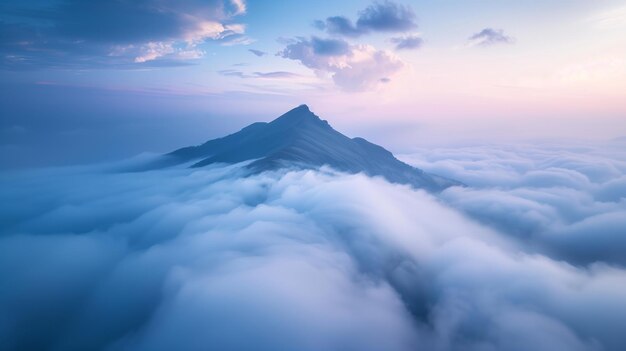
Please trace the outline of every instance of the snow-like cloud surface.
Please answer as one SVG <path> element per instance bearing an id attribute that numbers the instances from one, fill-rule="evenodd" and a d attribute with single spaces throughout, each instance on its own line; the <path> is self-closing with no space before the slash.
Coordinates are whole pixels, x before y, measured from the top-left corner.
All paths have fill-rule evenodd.
<path id="1" fill-rule="evenodd" d="M 535 222 L 510 210 L 512 221 L 584 239 L 585 228 L 594 216 L 616 213 L 624 200 L 610 189 L 624 189 L 619 180 L 626 169 L 618 154 L 599 154 L 599 150 L 490 150 L 474 149 L 437 150 L 413 161 L 477 186 L 449 189 L 439 199 L 426 193 L 365 176 L 337 174 L 329 170 L 280 172 L 244 177 L 240 166 L 125 173 L 110 166 L 2 173 L 0 199 L 5 204 L 0 211 L 0 342 L 8 350 L 35 349 L 74 350 L 199 350 L 214 349 L 301 350 L 618 350 L 626 341 L 621 327 L 626 323 L 626 272 L 610 257 L 578 266 L 524 244 L 518 237 L 496 226 L 486 226 L 445 204 L 445 201 L 470 212 L 477 193 L 498 192 L 509 199 L 490 201 L 493 205 L 537 202 L 563 215 L 560 223 L 551 223 L 550 210 L 538 211 L 548 219 Z M 595 199 L 588 207 L 578 197 L 558 206 L 558 191 L 578 193 Z M 544 186 L 554 180 L 546 175 L 528 175 L 530 170 L 572 180 L 560 187 Z M 552 202 L 519 196 L 522 189 L 533 189 Z M 583 179 L 563 170 L 584 174 Z M 572 184 L 586 184 L 587 188 L 576 188 Z M 618 245 L 618 237 L 607 237 Z"/>
<path id="2" fill-rule="evenodd" d="M 626 265 L 626 237 L 626 155 L 623 142 L 616 141 L 602 146 L 592 144 L 562 145 L 546 144 L 510 146 L 503 147 L 496 145 L 422 151 L 415 155 L 405 157 L 406 161 L 426 170 L 463 181 L 471 187 L 447 189 L 442 196 L 447 202 L 497 229 L 518 238 L 520 242 L 537 250 L 577 264 L 587 264 L 597 261 Z"/>

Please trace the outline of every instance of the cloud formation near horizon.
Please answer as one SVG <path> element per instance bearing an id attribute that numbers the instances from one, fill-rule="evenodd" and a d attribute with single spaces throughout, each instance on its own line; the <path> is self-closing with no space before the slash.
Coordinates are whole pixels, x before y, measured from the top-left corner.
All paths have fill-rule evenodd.
<path id="1" fill-rule="evenodd" d="M 369 45 L 352 45 L 341 39 L 324 39 L 313 37 L 309 39 L 300 37 L 291 41 L 278 55 L 284 58 L 300 61 L 305 66 L 313 70 L 319 75 L 330 75 L 337 86 L 348 91 L 361 91 L 374 89 L 380 84 L 389 80 L 407 65 L 391 52 L 376 49 Z"/>
<path id="2" fill-rule="evenodd" d="M 249 42 L 245 34 L 245 26 L 232 20 L 246 12 L 246 3 L 242 0 L 222 0 L 200 1 L 196 0 L 176 1 L 167 0 L 163 1 L 148 0 L 139 2 L 110 1 L 104 0 L 88 1 L 64 0 L 56 3 L 39 4 L 35 7 L 20 3 L 8 6 L 7 14 L 13 14 L 12 21 L 0 22 L 0 29 L 4 34 L 0 40 L 0 50 L 3 66 L 25 68 L 78 66 L 82 65 L 95 66 L 127 65 L 157 61 L 166 64 L 174 64 L 203 56 L 203 51 L 197 46 L 206 41 L 215 41 L 226 45 Z"/>
<path id="3" fill-rule="evenodd" d="M 198 169 L 175 169 L 137 173 L 124 173 L 125 166 L 107 166 L 1 173 L 0 201 L 14 205 L 0 208 L 0 285 L 12 288 L 0 290 L 0 342 L 9 349 L 205 350 L 208 344 L 218 349 L 299 350 L 518 350 L 520 345 L 532 350 L 620 350 L 626 340 L 620 328 L 626 321 L 626 308 L 622 302 L 626 289 L 626 271 L 610 257 L 580 266 L 525 245 L 511 233 L 479 224 L 424 192 L 361 175 L 338 174 L 330 170 L 270 172 L 246 177 L 239 165 Z M 559 187 L 546 186 L 559 178 L 557 170 L 549 177 L 535 173 L 556 168 L 573 170 L 602 183 L 590 187 L 608 207 L 623 204 L 626 194 L 603 189 L 622 189 L 619 181 L 626 170 L 621 151 L 592 162 L 581 149 L 548 153 L 520 148 L 515 153 L 497 148 L 433 150 L 425 164 L 476 186 L 468 189 L 453 188 L 443 194 L 443 200 L 456 206 L 459 192 L 472 203 L 471 193 L 524 186 L 556 201 Z M 493 210 L 506 203 L 522 208 L 524 201 L 494 199 Z M 530 223 L 539 216 L 517 217 L 518 212 L 509 211 L 514 223 Z M 578 218 L 583 216 L 562 203 L 557 208 Z M 572 240 L 586 243 L 585 237 L 574 235 Z M 560 223 L 545 224 L 552 229 L 561 229 Z M 583 209 L 596 207 L 583 200 Z M 562 183 L 565 190 L 577 183 Z M 486 155 L 497 155 L 492 163 Z M 511 188 L 512 197 L 521 196 Z"/>
<path id="4" fill-rule="evenodd" d="M 288 79 L 300 77 L 300 75 L 291 72 L 283 71 L 259 72 L 253 72 L 249 74 L 239 70 L 227 69 L 229 70 L 222 70 L 217 72 L 220 74 L 226 76 L 231 76 L 248 79 L 249 78 L 255 78 L 278 79 Z"/>
<path id="5" fill-rule="evenodd" d="M 359 12 L 359 16 L 355 24 L 348 18 L 341 16 L 332 16 L 323 21 L 321 20 L 315 21 L 314 24 L 319 30 L 325 30 L 328 34 L 349 37 L 357 37 L 374 32 L 405 32 L 417 28 L 416 16 L 411 7 L 390 1 L 375 2 L 363 10 Z"/>
<path id="6" fill-rule="evenodd" d="M 530 249 L 576 264 L 589 264 L 599 261 L 626 266 L 626 259 L 623 254 L 626 248 L 626 154 L 623 150 L 623 144 L 615 142 L 607 146 L 587 145 L 524 145 L 501 148 L 497 146 L 431 150 L 407 157 L 407 161 L 426 170 L 463 181 L 471 187 L 446 190 L 441 196 L 451 205 L 462 210 L 485 223 L 515 238 Z"/>

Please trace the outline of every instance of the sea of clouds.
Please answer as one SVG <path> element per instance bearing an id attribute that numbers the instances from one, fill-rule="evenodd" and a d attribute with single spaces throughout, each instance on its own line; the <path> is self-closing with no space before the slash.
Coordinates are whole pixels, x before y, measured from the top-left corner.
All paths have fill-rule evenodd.
<path id="1" fill-rule="evenodd" d="M 404 157 L 405 161 L 428 171 L 460 180 L 471 186 L 464 188 L 452 188 L 445 191 L 441 197 L 448 204 L 497 229 L 514 237 L 529 250 L 534 250 L 576 265 L 587 265 L 598 261 L 625 266 L 626 262 L 626 140 L 616 140 L 606 143 L 548 144 L 544 143 L 507 146 L 486 146 L 425 150 Z"/>
<path id="2" fill-rule="evenodd" d="M 6 172 L 0 173 L 0 344 L 3 350 L 500 350 L 621 350 L 626 343 L 626 269 L 626 149 L 622 143 L 600 145 L 547 145 L 481 146 L 426 150 L 402 158 L 422 169 L 464 181 L 469 187 L 454 187 L 436 195 L 362 175 L 341 174 L 325 168 L 318 171 L 279 171 L 247 176 L 241 165 L 216 166 L 200 169 L 180 168 L 141 172 L 126 171 L 138 160 L 117 164 Z"/>

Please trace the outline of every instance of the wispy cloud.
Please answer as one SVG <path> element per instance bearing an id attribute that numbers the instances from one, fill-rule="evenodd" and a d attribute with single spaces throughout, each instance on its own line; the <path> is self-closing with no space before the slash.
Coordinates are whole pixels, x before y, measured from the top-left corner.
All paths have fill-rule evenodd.
<path id="1" fill-rule="evenodd" d="M 245 14 L 247 10 L 247 5 L 245 0 L 230 0 L 232 5 L 234 6 L 235 10 L 234 9 L 234 14 L 238 15 L 241 14 Z"/>
<path id="2" fill-rule="evenodd" d="M 221 75 L 228 76 L 232 76 L 242 78 L 254 78 L 277 79 L 288 79 L 302 77 L 299 75 L 291 72 L 283 71 L 259 72 L 246 73 L 242 71 L 229 69 L 225 70 L 218 71 Z"/>
<path id="3" fill-rule="evenodd" d="M 622 6 L 610 10 L 597 13 L 589 17 L 586 21 L 593 23 L 602 28 L 617 28 L 626 27 L 626 6 Z"/>
<path id="4" fill-rule="evenodd" d="M 300 75 L 291 72 L 281 71 L 275 71 L 271 72 L 253 72 L 253 75 L 257 77 L 264 78 L 293 78 L 300 77 Z"/>
<path id="5" fill-rule="evenodd" d="M 412 50 L 421 48 L 423 46 L 424 42 L 420 35 L 416 34 L 391 38 L 390 41 L 395 44 L 395 50 Z"/>
<path id="6" fill-rule="evenodd" d="M 485 28 L 479 32 L 474 34 L 468 38 L 467 46 L 490 46 L 498 44 L 512 44 L 515 40 L 511 37 L 505 34 L 503 30 L 501 29 Z"/>
<path id="7" fill-rule="evenodd" d="M 267 52 L 255 49 L 249 49 L 248 51 L 255 55 L 255 56 L 260 57 L 267 55 Z"/>

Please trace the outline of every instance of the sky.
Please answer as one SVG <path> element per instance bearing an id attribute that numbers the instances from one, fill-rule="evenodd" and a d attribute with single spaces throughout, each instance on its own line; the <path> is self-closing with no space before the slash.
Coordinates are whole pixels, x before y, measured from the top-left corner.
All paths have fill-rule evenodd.
<path id="1" fill-rule="evenodd" d="M 32 0 L 12 1 L 0 1 L 0 165 L 6 168 L 69 164 L 128 157 L 142 152 L 164 152 L 231 133 L 255 121 L 268 121 L 304 102 L 337 129 L 351 136 L 361 136 L 396 151 L 408 151 L 424 145 L 486 141 L 565 139 L 610 140 L 626 134 L 626 2 L 613 0 L 483 1 L 286 1 L 277 2 L 235 0 L 183 1 L 161 0 L 123 1 Z"/>

